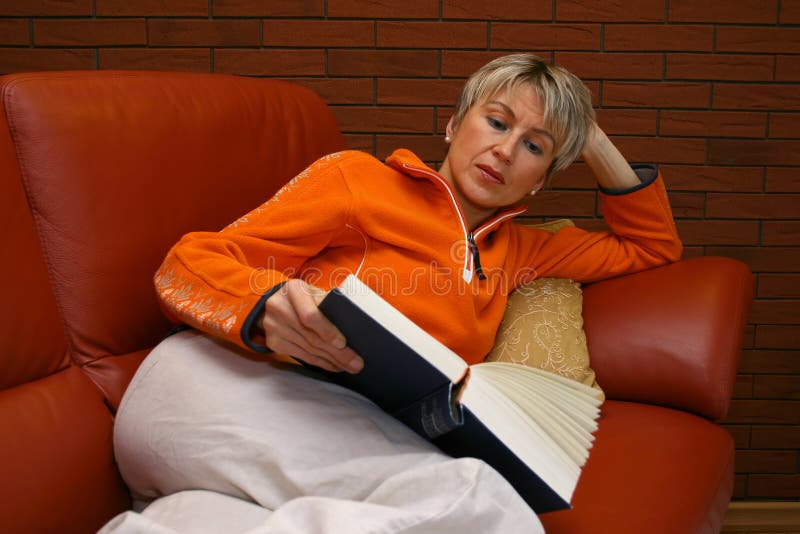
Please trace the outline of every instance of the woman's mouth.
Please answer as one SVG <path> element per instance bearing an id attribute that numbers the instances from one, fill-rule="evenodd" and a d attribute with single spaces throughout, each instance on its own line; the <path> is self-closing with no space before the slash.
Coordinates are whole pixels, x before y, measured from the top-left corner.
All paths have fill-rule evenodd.
<path id="1" fill-rule="evenodd" d="M 483 177 L 488 181 L 494 183 L 501 184 L 505 183 L 501 173 L 488 166 L 478 165 L 477 167 Z"/>

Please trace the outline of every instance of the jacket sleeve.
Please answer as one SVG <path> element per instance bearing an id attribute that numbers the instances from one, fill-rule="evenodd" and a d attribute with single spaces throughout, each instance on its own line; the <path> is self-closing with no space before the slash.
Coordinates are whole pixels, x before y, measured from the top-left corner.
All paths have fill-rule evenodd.
<path id="1" fill-rule="evenodd" d="M 290 181 L 267 202 L 218 232 L 195 232 L 187 234 L 171 249 L 153 279 L 162 308 L 171 319 L 260 352 L 269 352 L 266 348 L 252 341 L 249 327 L 265 299 L 282 283 L 299 275 L 304 263 L 324 249 L 345 226 L 349 217 L 352 198 L 336 163 L 336 154 L 317 161 Z"/>
<path id="2" fill-rule="evenodd" d="M 601 190 L 600 194 L 604 218 L 610 228 L 611 232 L 590 232 L 574 227 L 566 227 L 553 234 L 541 230 L 520 227 L 518 235 L 520 251 L 521 267 L 534 268 L 536 277 L 559 277 L 588 282 L 639 271 L 679 260 L 682 253 L 682 245 L 676 230 L 663 181 L 655 166 L 633 166 L 644 183 L 627 191 L 610 192 Z"/>

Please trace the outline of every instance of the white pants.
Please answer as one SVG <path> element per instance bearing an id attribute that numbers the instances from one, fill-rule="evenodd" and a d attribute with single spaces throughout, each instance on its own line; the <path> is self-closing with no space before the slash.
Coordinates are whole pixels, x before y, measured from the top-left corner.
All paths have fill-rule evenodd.
<path id="1" fill-rule="evenodd" d="M 292 366 L 247 360 L 240 351 L 190 330 L 167 338 L 146 358 L 130 385 L 117 414 L 114 439 L 116 457 L 123 476 L 136 500 L 152 502 L 142 513 L 127 512 L 111 520 L 101 533 L 174 532 L 384 533 L 543 533 L 540 521 L 509 484 L 489 466 L 473 458 L 452 459 L 355 392 L 310 377 Z"/>

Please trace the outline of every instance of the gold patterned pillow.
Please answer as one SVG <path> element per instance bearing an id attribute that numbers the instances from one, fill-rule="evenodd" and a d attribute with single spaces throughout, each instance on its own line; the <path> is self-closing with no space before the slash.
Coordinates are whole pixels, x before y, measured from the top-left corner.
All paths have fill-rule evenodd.
<path id="1" fill-rule="evenodd" d="M 519 287 L 509 297 L 506 311 L 496 336 L 494 347 L 485 361 L 503 361 L 517 363 L 539 368 L 573 379 L 600 390 L 591 367 L 583 326 L 582 309 L 582 291 L 579 283 L 569 279 L 551 278 L 540 278 Z M 564 226 L 574 226 L 571 221 L 563 219 L 535 226 L 553 232 Z"/>

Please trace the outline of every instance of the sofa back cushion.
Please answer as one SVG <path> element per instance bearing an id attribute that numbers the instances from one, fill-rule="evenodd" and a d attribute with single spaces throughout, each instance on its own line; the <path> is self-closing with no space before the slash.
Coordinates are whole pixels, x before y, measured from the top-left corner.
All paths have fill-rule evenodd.
<path id="1" fill-rule="evenodd" d="M 124 72 L 73 72 L 18 75 L 5 82 L 3 103 L 21 180 L 34 218 L 71 360 L 88 372 L 115 405 L 138 361 L 170 327 L 159 312 L 151 278 L 170 246 L 186 231 L 219 229 L 269 198 L 283 183 L 320 155 L 343 148 L 343 139 L 325 104 L 309 90 L 282 82 L 218 75 Z M 134 361 L 119 360 L 120 366 L 105 357 L 134 354 Z"/>

